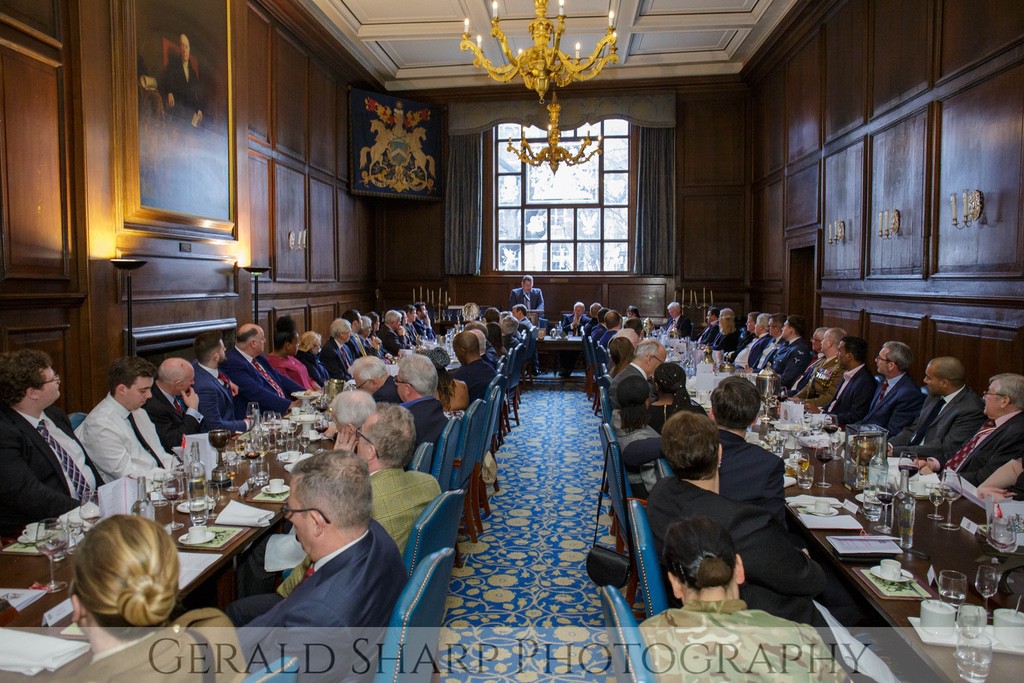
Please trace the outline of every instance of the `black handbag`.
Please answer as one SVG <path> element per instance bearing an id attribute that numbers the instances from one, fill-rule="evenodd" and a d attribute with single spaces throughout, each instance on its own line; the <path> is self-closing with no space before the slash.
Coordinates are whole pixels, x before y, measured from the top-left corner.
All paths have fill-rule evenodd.
<path id="1" fill-rule="evenodd" d="M 586 559 L 586 569 L 589 577 L 598 586 L 612 586 L 620 588 L 626 584 L 629 578 L 631 563 L 629 553 L 619 553 L 613 548 L 597 543 L 599 522 L 604 489 L 607 479 L 608 457 L 606 456 L 595 521 L 594 541 Z M 620 524 L 625 525 L 628 534 L 629 527 L 625 520 L 620 520 Z"/>

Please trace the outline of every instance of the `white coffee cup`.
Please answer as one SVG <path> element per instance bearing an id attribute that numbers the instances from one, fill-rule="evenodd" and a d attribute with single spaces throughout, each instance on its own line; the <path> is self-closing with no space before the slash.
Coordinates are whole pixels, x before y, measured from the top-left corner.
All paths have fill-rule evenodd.
<path id="1" fill-rule="evenodd" d="M 270 479 L 268 486 L 268 491 L 271 493 L 282 493 L 285 489 L 284 480 L 280 478 Z"/>
<path id="2" fill-rule="evenodd" d="M 1001 608 L 993 611 L 993 626 L 996 639 L 1005 644 L 1017 647 L 1024 647 L 1024 614 L 1013 609 Z"/>
<path id="3" fill-rule="evenodd" d="M 884 578 L 892 580 L 898 579 L 902 577 L 902 568 L 899 561 L 891 559 L 886 559 L 880 561 L 880 572 Z"/>
<path id="4" fill-rule="evenodd" d="M 208 529 L 204 526 L 193 526 L 189 528 L 188 535 L 188 541 L 191 543 L 202 543 L 208 541 Z"/>
<path id="5" fill-rule="evenodd" d="M 946 629 L 950 629 L 955 625 L 956 611 L 956 607 L 938 600 L 929 599 L 921 602 L 920 623 L 923 629 L 936 634 L 941 633 Z"/>
<path id="6" fill-rule="evenodd" d="M 813 504 L 812 509 L 814 513 L 822 515 L 828 514 L 830 512 L 831 508 L 829 501 L 822 499 L 816 499 Z"/>

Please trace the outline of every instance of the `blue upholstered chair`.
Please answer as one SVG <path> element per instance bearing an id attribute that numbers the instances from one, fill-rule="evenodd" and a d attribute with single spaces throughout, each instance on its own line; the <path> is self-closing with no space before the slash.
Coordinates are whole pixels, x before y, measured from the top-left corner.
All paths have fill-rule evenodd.
<path id="1" fill-rule="evenodd" d="M 425 442 L 419 445 L 413 455 L 406 469 L 409 471 L 415 471 L 427 473 L 431 472 L 434 453 L 435 448 L 433 443 Z"/>
<path id="2" fill-rule="evenodd" d="M 463 425 L 467 423 L 468 410 L 462 417 L 450 420 L 435 446 L 435 452 L 432 464 L 431 473 L 437 480 L 441 489 L 446 490 L 450 481 L 455 459 L 458 455 L 462 442 L 463 435 L 462 430 Z M 472 404 L 469 409 L 473 410 Z"/>
<path id="3" fill-rule="evenodd" d="M 70 423 L 71 423 L 72 429 L 77 429 L 87 417 L 87 413 L 83 412 L 74 412 L 68 415 Z"/>
<path id="4" fill-rule="evenodd" d="M 609 647 L 612 657 L 611 671 L 619 683 L 655 683 L 655 676 L 645 663 L 643 655 L 646 646 L 635 618 L 629 604 L 617 588 L 609 586 L 599 588 Z"/>
<path id="5" fill-rule="evenodd" d="M 673 477 L 675 476 L 674 470 L 669 462 L 666 458 L 662 457 L 655 460 L 655 472 L 658 479 Z"/>
<path id="6" fill-rule="evenodd" d="M 631 536 L 641 598 L 648 618 L 662 612 L 668 608 L 668 600 L 665 588 L 665 584 L 655 548 L 653 534 L 649 525 L 646 510 L 641 501 L 634 499 L 628 502 L 628 508 Z"/>
<path id="7" fill-rule="evenodd" d="M 443 492 L 424 508 L 414 523 L 403 553 L 403 561 L 411 577 L 420 560 L 438 550 L 445 548 L 454 548 L 466 493 L 461 489 Z"/>

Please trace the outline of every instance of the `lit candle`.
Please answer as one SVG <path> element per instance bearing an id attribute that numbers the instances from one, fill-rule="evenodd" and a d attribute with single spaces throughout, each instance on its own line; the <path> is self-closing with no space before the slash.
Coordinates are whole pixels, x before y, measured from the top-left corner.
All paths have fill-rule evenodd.
<path id="1" fill-rule="evenodd" d="M 609 10 L 608 21 L 608 25 L 610 28 L 614 26 L 614 18 L 615 14 L 613 10 Z"/>
<path id="2" fill-rule="evenodd" d="M 578 61 L 579 57 L 581 45 L 578 41 L 576 44 L 575 42 L 575 57 Z"/>
<path id="3" fill-rule="evenodd" d="M 468 34 L 470 21 L 468 17 L 467 16 L 464 20 L 464 33 Z"/>
<path id="4" fill-rule="evenodd" d="M 559 16 L 564 16 L 564 0 L 559 0 Z"/>
<path id="5" fill-rule="evenodd" d="M 497 0 L 492 0 L 492 4 L 491 2 L 492 8 L 493 17 L 496 21 L 499 17 L 498 14 L 498 5 Z"/>
<path id="6" fill-rule="evenodd" d="M 476 39 L 477 47 L 480 48 L 482 44 L 482 36 L 479 34 L 477 34 Z"/>

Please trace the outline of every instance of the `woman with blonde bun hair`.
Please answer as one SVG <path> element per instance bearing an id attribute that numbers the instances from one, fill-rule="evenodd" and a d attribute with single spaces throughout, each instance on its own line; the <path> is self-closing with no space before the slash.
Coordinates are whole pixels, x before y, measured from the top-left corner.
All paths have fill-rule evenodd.
<path id="1" fill-rule="evenodd" d="M 162 526 L 145 518 L 119 515 L 100 521 L 77 547 L 71 594 L 74 620 L 86 633 L 93 652 L 92 662 L 85 671 L 75 674 L 80 680 L 103 681 L 125 680 L 130 676 L 142 681 L 158 675 L 160 681 L 235 681 L 243 678 L 245 662 L 239 652 L 237 637 L 230 621 L 224 613 L 215 609 L 201 609 L 179 614 L 178 595 L 179 560 L 175 544 Z M 210 662 L 192 659 L 195 652 L 202 653 L 208 658 L 219 651 L 232 654 L 234 661 Z"/>

